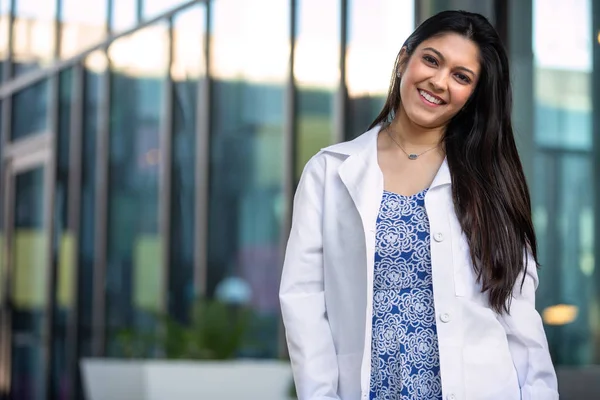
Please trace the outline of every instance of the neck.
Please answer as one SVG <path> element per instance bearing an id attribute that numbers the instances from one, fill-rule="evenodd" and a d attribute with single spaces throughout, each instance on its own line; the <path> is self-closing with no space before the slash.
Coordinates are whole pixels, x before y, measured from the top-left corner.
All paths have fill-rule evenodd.
<path id="1" fill-rule="evenodd" d="M 444 132 L 445 126 L 433 128 L 429 128 L 418 125 L 412 122 L 405 113 L 401 106 L 399 111 L 394 118 L 390 125 L 390 129 L 399 141 L 404 145 L 414 147 L 429 147 L 434 146 L 440 143 L 442 136 Z"/>

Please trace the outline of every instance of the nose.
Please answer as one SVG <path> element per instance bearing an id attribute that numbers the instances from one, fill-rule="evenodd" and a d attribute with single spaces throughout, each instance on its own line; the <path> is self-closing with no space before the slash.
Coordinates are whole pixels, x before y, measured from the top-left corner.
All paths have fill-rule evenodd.
<path id="1" fill-rule="evenodd" d="M 429 82 L 431 87 L 434 92 L 443 92 L 448 89 L 447 88 L 447 78 L 448 80 L 447 74 L 443 71 L 439 70 L 430 80 Z"/>

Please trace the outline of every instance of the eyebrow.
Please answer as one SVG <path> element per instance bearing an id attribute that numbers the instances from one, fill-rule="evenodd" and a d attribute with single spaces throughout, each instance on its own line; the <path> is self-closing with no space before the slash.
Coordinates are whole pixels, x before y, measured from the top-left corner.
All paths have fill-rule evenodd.
<path id="1" fill-rule="evenodd" d="M 445 57 L 437 50 L 431 47 L 428 47 L 423 49 L 424 50 L 428 50 L 434 53 L 443 61 L 445 61 Z M 473 71 L 463 66 L 460 66 L 456 68 L 467 72 L 473 75 L 473 77 L 477 76 Z"/>

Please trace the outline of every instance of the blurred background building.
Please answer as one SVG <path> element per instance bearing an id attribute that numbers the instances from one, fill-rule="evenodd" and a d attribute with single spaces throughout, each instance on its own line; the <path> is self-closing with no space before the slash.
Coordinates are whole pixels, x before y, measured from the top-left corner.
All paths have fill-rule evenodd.
<path id="1" fill-rule="evenodd" d="M 509 51 L 513 69 L 516 135 L 532 193 L 541 265 L 538 307 L 543 316 L 554 362 L 561 368 L 577 367 L 581 370 L 600 362 L 600 200 L 592 194 L 600 188 L 600 3 L 590 0 L 209 0 L 0 0 L 0 127 L 0 291 L 2 323 L 0 329 L 0 396 L 18 400 L 81 399 L 78 360 L 92 356 L 124 357 L 116 334 L 124 328 L 153 331 L 157 323 L 154 312 L 165 311 L 184 323 L 195 298 L 227 292 L 228 282 L 254 310 L 254 345 L 241 352 L 247 357 L 274 358 L 283 355 L 277 291 L 293 192 L 305 161 L 322 147 L 363 133 L 383 104 L 397 51 L 416 24 L 438 11 L 459 8 L 483 13 L 495 24 Z"/>

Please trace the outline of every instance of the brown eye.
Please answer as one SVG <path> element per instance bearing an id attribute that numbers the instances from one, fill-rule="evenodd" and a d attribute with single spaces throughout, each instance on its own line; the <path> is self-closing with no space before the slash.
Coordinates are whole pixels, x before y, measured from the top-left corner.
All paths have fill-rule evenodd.
<path id="1" fill-rule="evenodd" d="M 456 73 L 456 77 L 460 80 L 466 83 L 470 83 L 471 81 L 469 77 L 464 74 L 462 74 L 458 73 L 457 75 Z"/>
<path id="2" fill-rule="evenodd" d="M 425 55 L 424 57 L 423 55 L 423 60 L 430 64 L 434 65 L 438 65 L 437 60 L 433 57 L 429 55 Z"/>

